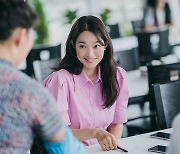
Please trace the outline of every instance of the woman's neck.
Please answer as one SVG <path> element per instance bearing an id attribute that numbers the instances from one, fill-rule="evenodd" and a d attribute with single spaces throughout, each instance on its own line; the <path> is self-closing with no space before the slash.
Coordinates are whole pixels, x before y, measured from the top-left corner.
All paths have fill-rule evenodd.
<path id="1" fill-rule="evenodd" d="M 98 68 L 97 67 L 94 69 L 84 69 L 84 71 L 91 81 L 95 80 L 97 77 L 98 72 Z"/>

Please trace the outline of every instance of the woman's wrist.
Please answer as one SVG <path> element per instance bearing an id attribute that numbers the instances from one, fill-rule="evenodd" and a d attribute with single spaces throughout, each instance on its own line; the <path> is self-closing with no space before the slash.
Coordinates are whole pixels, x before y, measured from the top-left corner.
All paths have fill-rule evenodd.
<path id="1" fill-rule="evenodd" d="M 99 130 L 98 128 L 94 128 L 96 129 L 92 129 L 92 134 L 93 138 L 97 138 L 97 134 Z"/>

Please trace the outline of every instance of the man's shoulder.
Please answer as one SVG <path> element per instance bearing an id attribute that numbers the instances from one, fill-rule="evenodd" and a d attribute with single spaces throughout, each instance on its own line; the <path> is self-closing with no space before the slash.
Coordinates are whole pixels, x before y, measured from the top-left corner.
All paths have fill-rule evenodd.
<path id="1" fill-rule="evenodd" d="M 28 101 L 36 101 L 40 100 L 46 102 L 47 102 L 48 99 L 48 103 L 49 102 L 53 101 L 54 103 L 54 100 L 50 93 L 49 92 L 42 84 L 43 83 L 41 83 L 30 77 L 22 73 L 18 76 L 20 77 L 16 80 L 15 86 L 16 84 L 18 89 L 20 89 L 18 90 L 24 94 L 22 95 L 24 95 L 28 96 L 23 98 L 25 99 L 27 98 L 32 99 Z"/>

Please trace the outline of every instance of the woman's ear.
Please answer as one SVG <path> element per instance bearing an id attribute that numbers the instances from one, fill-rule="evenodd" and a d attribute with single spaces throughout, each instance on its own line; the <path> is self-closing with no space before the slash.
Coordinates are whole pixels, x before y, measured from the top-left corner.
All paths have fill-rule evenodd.
<path id="1" fill-rule="evenodd" d="M 108 44 L 106 43 L 105 42 L 104 50 L 106 50 Z"/>

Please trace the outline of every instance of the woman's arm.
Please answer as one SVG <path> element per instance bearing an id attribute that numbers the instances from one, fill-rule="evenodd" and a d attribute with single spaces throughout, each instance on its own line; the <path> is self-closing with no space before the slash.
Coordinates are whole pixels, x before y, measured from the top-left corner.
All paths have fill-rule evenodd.
<path id="1" fill-rule="evenodd" d="M 104 150 L 108 150 L 117 149 L 117 142 L 116 137 L 112 134 L 106 131 L 107 130 L 103 130 L 96 128 L 94 129 L 72 129 L 72 131 L 75 137 L 79 139 L 81 141 L 88 140 L 94 138 L 95 138 L 99 141 L 98 142 L 102 148 Z"/>
<path id="2" fill-rule="evenodd" d="M 116 139 L 117 139 L 121 138 L 123 129 L 123 124 L 110 124 L 109 128 L 108 126 L 108 131 L 116 137 Z"/>
<path id="3" fill-rule="evenodd" d="M 72 129 L 72 131 L 75 137 L 79 139 L 81 141 L 90 140 L 88 139 L 97 138 L 95 136 L 97 129 Z"/>

